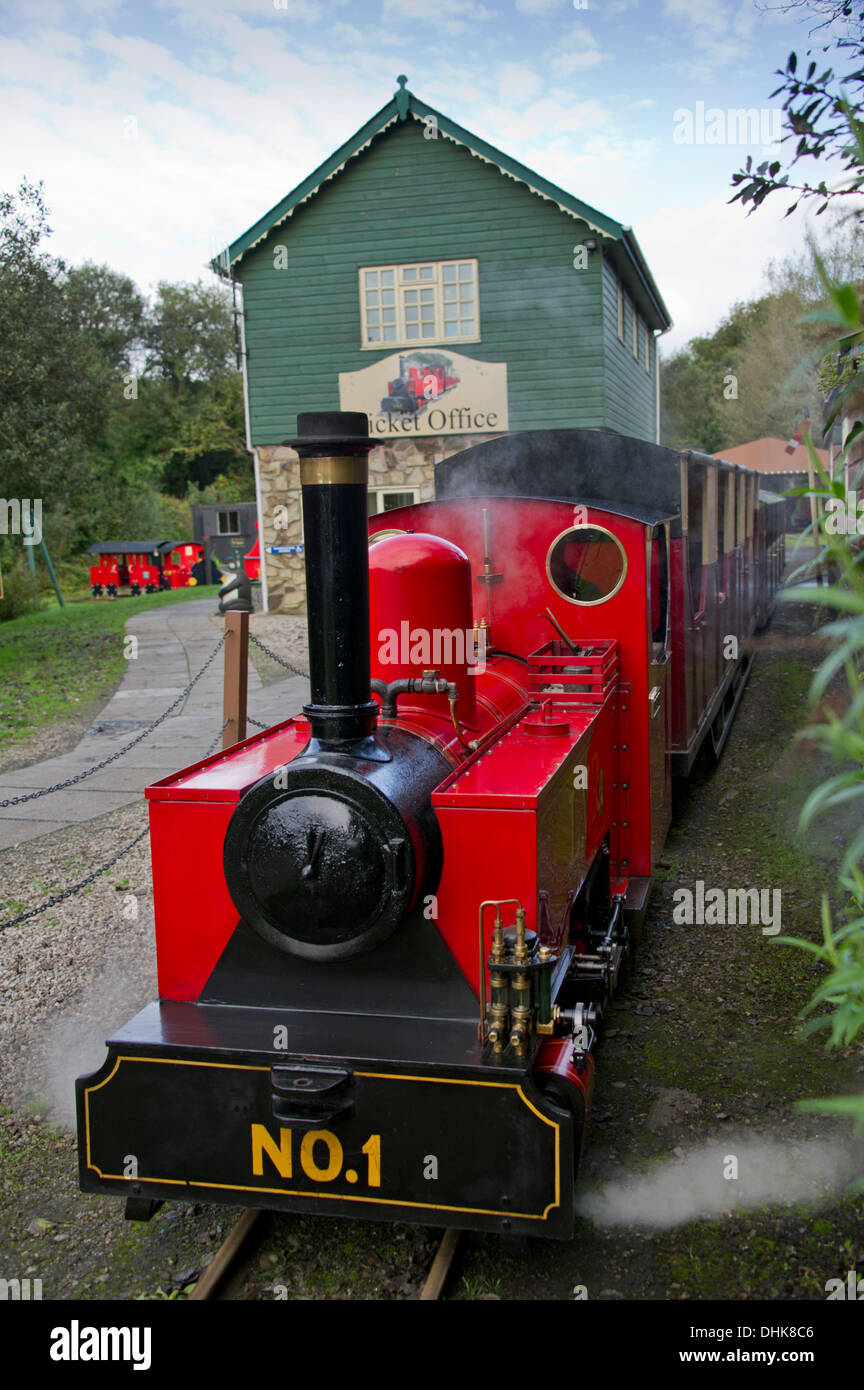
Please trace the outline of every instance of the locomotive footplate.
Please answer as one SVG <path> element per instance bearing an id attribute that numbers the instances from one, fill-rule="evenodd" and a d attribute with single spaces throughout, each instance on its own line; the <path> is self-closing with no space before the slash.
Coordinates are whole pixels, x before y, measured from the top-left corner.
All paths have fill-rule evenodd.
<path id="1" fill-rule="evenodd" d="M 108 1042 L 108 1058 L 97 1072 L 76 1081 L 81 1188 L 138 1198 L 217 1202 L 306 1213 L 571 1238 L 574 1225 L 574 1117 L 537 1089 L 527 1058 L 518 1063 L 491 1057 L 476 1040 L 476 1019 L 414 1019 L 315 1014 L 199 1004 L 153 1003 Z"/>

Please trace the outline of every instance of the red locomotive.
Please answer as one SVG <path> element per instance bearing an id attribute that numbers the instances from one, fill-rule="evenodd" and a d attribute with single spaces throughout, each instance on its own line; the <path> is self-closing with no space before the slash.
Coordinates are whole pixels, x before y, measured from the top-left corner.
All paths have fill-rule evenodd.
<path id="1" fill-rule="evenodd" d="M 110 1040 L 105 1065 L 77 1082 L 81 1186 L 127 1196 L 127 1216 L 145 1218 L 166 1197 L 569 1238 L 574 1228 L 575 1178 L 590 1103 L 596 1030 L 648 903 L 652 874 L 669 822 L 671 772 L 686 772 L 705 738 L 721 748 L 746 675 L 748 637 L 769 619 L 783 566 L 783 502 L 758 493 L 755 475 L 692 452 L 679 453 L 602 430 L 545 431 L 494 439 L 438 465 L 437 500 L 377 517 L 366 519 L 366 416 L 304 415 L 299 419 L 312 697 L 301 714 L 149 787 L 160 997 Z"/>
<path id="2" fill-rule="evenodd" d="M 458 385 L 460 378 L 448 372 L 449 360 L 445 358 L 447 365 L 415 358 L 400 357 L 400 376 L 389 382 L 387 387 L 388 395 L 381 400 L 381 411 L 388 414 L 416 414 L 447 391 Z"/>
<path id="3" fill-rule="evenodd" d="M 182 587 L 194 587 L 199 581 L 194 571 L 196 566 L 200 566 L 204 553 L 204 546 L 199 543 L 187 543 L 172 546 L 163 566 L 164 587 L 174 589 Z"/>

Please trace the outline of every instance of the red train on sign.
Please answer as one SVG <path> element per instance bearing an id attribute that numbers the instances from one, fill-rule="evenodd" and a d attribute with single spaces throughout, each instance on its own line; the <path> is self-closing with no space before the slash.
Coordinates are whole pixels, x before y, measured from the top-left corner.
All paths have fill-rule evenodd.
<path id="1" fill-rule="evenodd" d="M 639 933 L 670 816 L 672 774 L 686 775 L 706 740 L 719 753 L 747 676 L 753 632 L 769 620 L 782 573 L 785 505 L 742 469 L 598 430 L 537 432 L 494 439 L 438 464 L 437 500 L 370 518 L 366 521 L 366 416 L 316 415 L 299 419 L 312 693 L 302 713 L 148 788 L 160 997 L 109 1041 L 104 1067 L 77 1083 L 82 1187 L 127 1195 L 127 1215 L 145 1218 L 166 1197 L 569 1238 L 575 1225 L 575 1177 L 591 1102 L 595 1042 L 620 972 Z"/>
<path id="2" fill-rule="evenodd" d="M 388 395 L 381 400 L 381 411 L 389 414 L 400 413 L 417 414 L 439 397 L 459 384 L 460 378 L 448 371 L 447 366 L 401 357 L 400 362 L 400 376 L 389 382 L 387 387 Z"/>

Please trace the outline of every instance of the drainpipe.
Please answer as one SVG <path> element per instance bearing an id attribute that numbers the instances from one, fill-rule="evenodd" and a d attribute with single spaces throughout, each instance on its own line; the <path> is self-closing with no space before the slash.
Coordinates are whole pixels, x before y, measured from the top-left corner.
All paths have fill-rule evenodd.
<path id="1" fill-rule="evenodd" d="M 258 539 L 260 562 L 260 574 L 262 598 L 262 612 L 267 613 L 269 609 L 269 601 L 267 577 L 267 554 L 264 542 L 263 512 L 259 457 L 258 450 L 253 449 L 253 458 L 257 515 L 258 523 Z"/>

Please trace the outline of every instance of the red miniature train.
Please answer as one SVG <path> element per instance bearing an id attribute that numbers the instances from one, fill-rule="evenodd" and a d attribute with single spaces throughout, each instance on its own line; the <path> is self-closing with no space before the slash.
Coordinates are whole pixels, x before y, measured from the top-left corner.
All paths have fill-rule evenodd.
<path id="1" fill-rule="evenodd" d="M 87 553 L 99 558 L 89 569 L 92 597 L 110 596 L 116 598 L 121 588 L 128 588 L 130 596 L 195 585 L 199 581 L 192 571 L 203 556 L 203 546 L 197 543 L 182 543 L 150 540 L 99 543 L 89 546 Z"/>
<path id="2" fill-rule="evenodd" d="M 769 620 L 783 567 L 784 505 L 742 469 L 597 430 L 547 431 L 494 439 L 438 465 L 437 500 L 377 517 L 366 519 L 366 416 L 299 417 L 312 698 L 301 714 L 149 787 L 160 997 L 110 1040 L 104 1066 L 78 1083 L 81 1186 L 127 1196 L 127 1216 L 144 1218 L 166 1197 L 569 1238 L 575 1228 L 575 1174 L 590 1106 L 597 1030 L 645 911 L 670 815 L 671 773 L 687 771 L 705 739 L 721 748 L 746 677 L 752 633 Z"/>

